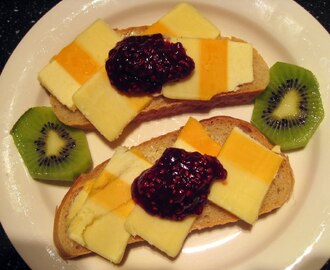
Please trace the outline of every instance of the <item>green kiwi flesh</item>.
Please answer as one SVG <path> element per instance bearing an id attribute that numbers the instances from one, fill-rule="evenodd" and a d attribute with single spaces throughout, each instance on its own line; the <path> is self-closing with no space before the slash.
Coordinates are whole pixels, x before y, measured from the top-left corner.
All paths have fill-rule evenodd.
<path id="1" fill-rule="evenodd" d="M 319 90 L 319 85 L 315 77 L 312 72 L 302 67 L 296 65 L 280 62 L 276 62 L 270 69 L 270 80 L 269 84 L 263 92 L 256 98 L 251 121 L 273 144 L 280 145 L 282 150 L 287 151 L 301 148 L 306 145 L 314 133 L 324 117 L 324 111 Z"/>
<path id="2" fill-rule="evenodd" d="M 13 138 L 15 144 L 31 176 L 36 179 L 51 180 L 65 180 L 69 181 L 74 179 L 83 172 L 85 172 L 92 167 L 92 160 L 85 133 L 80 130 L 66 126 L 58 120 L 50 107 L 34 107 L 26 111 L 15 124 L 10 132 Z"/>

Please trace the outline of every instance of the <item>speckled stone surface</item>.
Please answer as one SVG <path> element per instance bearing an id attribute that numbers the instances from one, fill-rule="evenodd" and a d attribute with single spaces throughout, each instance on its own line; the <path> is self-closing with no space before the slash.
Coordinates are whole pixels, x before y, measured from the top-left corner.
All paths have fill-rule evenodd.
<path id="1" fill-rule="evenodd" d="M 60 1 L 56 0 L 0 0 L 0 7 L 0 71 L 1 71 L 16 46 L 28 31 L 43 15 Z M 19 270 L 30 269 L 28 267 L 14 249 L 0 224 L 0 269 L 15 269 Z M 313 15 L 323 26 L 330 33 L 330 0 L 295 0 Z M 324 270 L 330 270 L 330 261 L 321 269 Z"/>

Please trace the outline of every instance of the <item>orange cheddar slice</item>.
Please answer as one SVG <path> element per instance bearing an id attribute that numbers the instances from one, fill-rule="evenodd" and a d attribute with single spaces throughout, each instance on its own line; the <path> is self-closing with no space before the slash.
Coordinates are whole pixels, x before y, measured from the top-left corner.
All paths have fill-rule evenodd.
<path id="1" fill-rule="evenodd" d="M 107 210 L 111 211 L 117 208 L 127 201 L 131 199 L 131 191 L 130 189 L 131 185 L 124 180 L 117 178 L 110 173 L 106 170 L 101 174 L 109 176 L 109 183 L 100 189 L 93 189 L 89 195 L 88 199 L 92 201 Z M 113 179 L 113 181 L 110 180 Z"/>
<path id="2" fill-rule="evenodd" d="M 104 65 L 104 63 L 108 56 L 109 51 L 120 39 L 119 35 L 113 30 L 102 20 L 97 20 L 83 32 L 77 36 L 75 40 L 61 50 L 57 55 L 53 57 L 52 61 L 42 69 L 39 73 L 38 79 L 43 86 L 63 104 L 72 110 L 76 109 L 72 99 L 73 94 Z"/>
<path id="3" fill-rule="evenodd" d="M 257 220 L 262 202 L 283 160 L 282 156 L 268 149 L 253 139 L 238 128 L 234 128 L 224 144 L 218 156 L 219 160 L 227 171 L 227 179 L 223 182 L 214 182 L 212 186 L 208 199 L 217 205 L 227 210 L 248 223 L 252 224 Z"/>
<path id="4" fill-rule="evenodd" d="M 101 64 L 97 62 L 84 50 L 75 42 L 74 42 L 65 47 L 59 54 L 54 57 L 54 61 L 55 61 L 67 71 L 72 77 L 74 79 L 81 85 L 85 82 L 92 76 L 96 73 L 101 66 Z"/>
<path id="5" fill-rule="evenodd" d="M 181 130 L 177 139 L 173 147 L 183 148 L 187 151 L 192 151 L 190 152 L 197 151 L 203 154 L 207 154 L 213 156 L 218 156 L 221 146 L 216 142 L 209 136 L 204 128 L 201 123 L 194 118 L 190 117 L 185 125 Z"/>
<path id="6" fill-rule="evenodd" d="M 228 91 L 228 56 L 228 41 L 200 40 L 200 68 L 199 93 L 200 99 L 204 100 L 204 99 L 208 100 L 209 99 L 218 93 Z"/>
<path id="7" fill-rule="evenodd" d="M 193 100 L 209 100 L 214 96 L 223 92 L 234 91 L 239 85 L 253 81 L 253 49 L 251 45 L 247 43 L 230 41 L 230 40 L 219 39 L 215 40 L 207 39 L 172 38 L 171 42 L 181 42 L 186 50 L 188 55 L 193 58 L 195 65 L 195 69 L 189 78 L 178 82 L 165 85 L 162 90 L 162 94 L 167 98 Z"/>

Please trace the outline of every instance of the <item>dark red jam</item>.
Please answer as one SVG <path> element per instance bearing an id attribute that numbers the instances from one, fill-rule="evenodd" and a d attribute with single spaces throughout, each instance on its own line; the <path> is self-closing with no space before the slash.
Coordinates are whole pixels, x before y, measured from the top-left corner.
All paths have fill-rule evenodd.
<path id="1" fill-rule="evenodd" d="M 186 51 L 180 42 L 176 43 L 172 43 L 164 39 L 161 34 L 153 34 L 155 35 L 131 36 L 126 38 L 119 42 L 109 53 L 109 57 L 106 63 L 106 70 L 111 83 L 120 91 L 127 94 L 147 94 L 159 92 L 163 84 L 180 80 L 185 78 L 191 74 L 195 67 L 194 62 L 190 57 L 186 55 Z"/>
<path id="2" fill-rule="evenodd" d="M 215 179 L 221 180 L 226 178 L 227 173 L 220 163 L 217 158 L 195 152 L 188 152 L 184 150 L 176 148 L 168 148 L 163 154 L 161 158 L 149 169 L 145 170 L 140 176 L 135 179 L 132 185 L 132 196 L 135 202 L 150 214 L 173 220 L 182 220 L 188 215 L 194 214 L 199 215 L 202 211 L 207 199 L 212 181 Z"/>

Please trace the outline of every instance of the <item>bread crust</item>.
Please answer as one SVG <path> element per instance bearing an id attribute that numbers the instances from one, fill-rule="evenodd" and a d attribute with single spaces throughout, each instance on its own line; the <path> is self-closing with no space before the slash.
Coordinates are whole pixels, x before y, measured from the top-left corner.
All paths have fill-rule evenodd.
<path id="1" fill-rule="evenodd" d="M 161 95 L 154 98 L 150 104 L 139 113 L 133 121 L 138 122 L 147 121 L 194 111 L 212 109 L 210 108 L 248 104 L 252 103 L 256 96 L 264 90 L 269 81 L 269 67 L 265 61 L 255 48 L 253 50 L 253 65 L 254 81 L 250 83 L 244 84 L 238 87 L 237 91 L 232 91 L 219 94 L 215 96 L 209 101 L 183 100 L 168 99 Z M 94 130 L 94 127 L 79 110 L 72 111 L 58 101 L 54 96 L 50 95 L 50 103 L 58 119 L 67 125 L 86 130 Z M 132 27 L 124 29 L 115 29 L 122 37 L 141 34 L 148 26 L 140 26 L 138 27 Z M 242 40 L 231 36 L 230 40 L 245 42 Z"/>
<path id="2" fill-rule="evenodd" d="M 64 197 L 60 205 L 56 210 L 54 224 L 54 241 L 60 255 L 65 259 L 73 258 L 91 253 L 91 252 L 68 238 L 67 233 L 68 224 L 67 219 L 68 213 L 72 202 L 87 181 L 98 176 L 108 162 L 106 160 L 89 173 L 80 175 L 76 180 Z M 226 116 L 218 116 L 200 121 L 212 139 L 221 144 L 223 144 L 233 128 L 238 127 L 270 150 L 273 146 L 260 131 L 249 123 L 245 121 Z M 294 176 L 287 156 L 282 153 L 283 161 L 277 174 L 270 187 L 261 207 L 260 215 L 270 212 L 280 207 L 289 199 L 293 189 L 294 183 Z M 190 231 L 197 231 L 237 221 L 238 218 L 225 210 L 208 202 L 205 207 L 201 215 L 197 217 Z M 165 149 L 173 145 L 178 135 L 179 130 L 154 138 L 134 147 L 142 152 L 149 161 L 154 162 L 159 158 Z M 135 238 L 131 237 L 128 244 L 143 240 L 139 237 Z"/>

